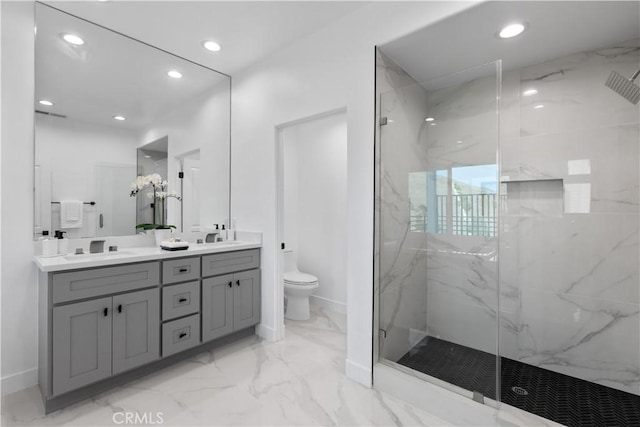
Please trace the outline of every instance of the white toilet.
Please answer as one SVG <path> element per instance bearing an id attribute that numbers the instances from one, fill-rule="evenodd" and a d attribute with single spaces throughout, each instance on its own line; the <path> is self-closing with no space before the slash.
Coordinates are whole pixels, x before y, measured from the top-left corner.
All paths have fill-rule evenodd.
<path id="1" fill-rule="evenodd" d="M 310 274 L 300 272 L 297 267 L 293 250 L 285 250 L 284 257 L 284 291 L 286 302 L 285 318 L 292 320 L 307 320 L 310 318 L 309 304 L 309 297 L 319 285 L 317 277 Z"/>

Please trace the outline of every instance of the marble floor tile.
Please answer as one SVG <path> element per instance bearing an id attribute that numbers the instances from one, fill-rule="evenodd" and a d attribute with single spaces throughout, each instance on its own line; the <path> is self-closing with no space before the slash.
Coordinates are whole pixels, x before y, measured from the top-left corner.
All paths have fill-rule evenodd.
<path id="1" fill-rule="evenodd" d="M 286 322 L 286 339 L 272 343 L 252 337 L 206 352 L 145 377 L 45 416 L 43 406 L 36 386 L 2 398 L 2 426 L 101 426 L 134 425 L 124 423 L 127 412 L 147 419 L 138 425 L 193 426 L 252 425 L 261 426 L 354 425 L 452 425 L 446 421 L 381 392 L 364 387 L 346 378 L 344 374 L 344 363 L 346 347 L 346 319 L 344 315 L 314 308 L 310 321 Z"/>

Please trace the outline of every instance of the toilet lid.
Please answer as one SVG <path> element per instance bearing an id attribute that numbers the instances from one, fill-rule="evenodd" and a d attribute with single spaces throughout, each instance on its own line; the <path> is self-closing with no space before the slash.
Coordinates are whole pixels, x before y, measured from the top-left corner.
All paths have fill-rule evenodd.
<path id="1" fill-rule="evenodd" d="M 309 274 L 298 272 L 288 272 L 284 274 L 284 281 L 292 283 L 313 283 L 318 281 L 317 277 Z"/>

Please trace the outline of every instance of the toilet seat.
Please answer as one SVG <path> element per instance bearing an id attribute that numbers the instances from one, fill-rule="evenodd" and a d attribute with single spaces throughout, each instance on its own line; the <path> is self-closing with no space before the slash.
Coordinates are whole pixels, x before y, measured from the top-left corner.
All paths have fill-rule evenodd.
<path id="1" fill-rule="evenodd" d="M 316 285 L 318 281 L 317 277 L 310 274 L 299 272 L 285 272 L 284 275 L 284 281 L 286 284 L 302 286 L 309 286 Z"/>

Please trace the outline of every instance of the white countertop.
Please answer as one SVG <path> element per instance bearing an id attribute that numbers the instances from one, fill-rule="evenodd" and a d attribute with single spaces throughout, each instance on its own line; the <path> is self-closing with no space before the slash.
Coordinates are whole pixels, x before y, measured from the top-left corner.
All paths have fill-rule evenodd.
<path id="1" fill-rule="evenodd" d="M 94 254 L 85 254 L 81 255 L 65 254 L 51 257 L 35 256 L 33 262 L 44 272 L 50 272 L 106 266 L 128 263 L 159 260 L 234 251 L 258 248 L 262 247 L 260 243 L 240 241 L 235 240 L 215 243 L 191 244 L 189 248 L 185 250 L 171 251 L 163 250 L 158 247 L 136 247 L 122 248 L 115 252 L 106 252 Z"/>

